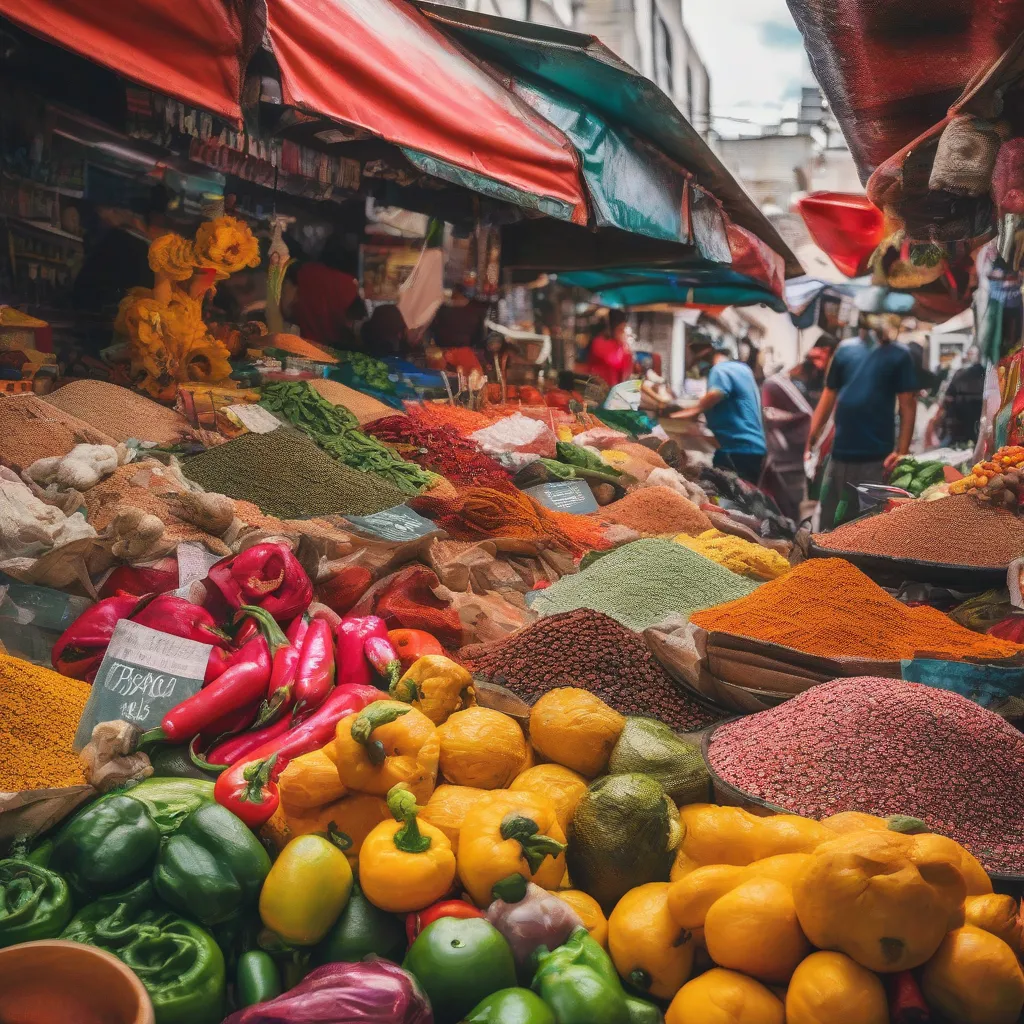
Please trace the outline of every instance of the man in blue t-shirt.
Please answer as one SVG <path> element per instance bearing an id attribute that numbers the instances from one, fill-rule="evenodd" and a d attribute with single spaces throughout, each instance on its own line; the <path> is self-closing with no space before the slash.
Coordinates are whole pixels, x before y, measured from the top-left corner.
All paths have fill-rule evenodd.
<path id="1" fill-rule="evenodd" d="M 751 368 L 746 364 L 732 359 L 723 349 L 705 344 L 691 349 L 691 356 L 702 369 L 708 368 L 707 392 L 695 407 L 670 414 L 673 419 L 694 419 L 702 413 L 719 446 L 713 458 L 714 466 L 734 471 L 743 479 L 755 485 L 759 482 L 767 449 L 761 413 L 760 392 Z"/>
<path id="2" fill-rule="evenodd" d="M 835 525 L 836 511 L 847 484 L 880 483 L 899 457 L 908 453 L 913 435 L 916 412 L 916 373 L 909 349 L 895 342 L 900 326 L 899 317 L 879 317 L 876 322 L 877 340 L 865 329 L 858 338 L 845 341 L 837 348 L 827 374 L 824 390 L 813 415 L 808 441 L 808 450 L 815 443 L 835 410 L 835 434 L 829 466 L 822 485 L 820 528 L 828 531 Z M 899 408 L 899 438 L 896 437 L 896 404 Z"/>

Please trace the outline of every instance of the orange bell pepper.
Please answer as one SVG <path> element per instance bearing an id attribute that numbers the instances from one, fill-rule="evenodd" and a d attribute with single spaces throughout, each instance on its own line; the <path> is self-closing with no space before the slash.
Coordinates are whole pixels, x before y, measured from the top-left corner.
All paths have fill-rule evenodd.
<path id="1" fill-rule="evenodd" d="M 414 629 L 395 629 L 388 632 L 388 638 L 398 654 L 403 674 L 418 659 L 427 655 L 443 655 L 447 652 L 437 639 L 426 631 Z"/>

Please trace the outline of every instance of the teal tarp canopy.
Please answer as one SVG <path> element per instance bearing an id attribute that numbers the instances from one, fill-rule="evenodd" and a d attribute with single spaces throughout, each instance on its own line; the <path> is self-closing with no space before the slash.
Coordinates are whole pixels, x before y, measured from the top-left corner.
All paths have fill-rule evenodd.
<path id="1" fill-rule="evenodd" d="M 432 20 L 479 58 L 495 64 L 511 76 L 505 83 L 568 136 L 580 154 L 598 225 L 620 228 L 659 239 L 694 243 L 704 258 L 722 260 L 724 254 L 713 230 L 692 214 L 684 197 L 687 172 L 695 184 L 715 195 L 733 222 L 749 231 L 785 260 L 787 277 L 802 274 L 801 266 L 774 228 L 665 93 L 618 58 L 595 38 L 581 33 L 490 16 L 421 1 L 417 5 Z"/>

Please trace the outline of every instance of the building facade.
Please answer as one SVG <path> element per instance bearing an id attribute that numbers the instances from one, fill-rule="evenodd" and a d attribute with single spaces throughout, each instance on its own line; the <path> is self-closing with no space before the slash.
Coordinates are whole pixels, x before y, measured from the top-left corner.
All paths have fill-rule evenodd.
<path id="1" fill-rule="evenodd" d="M 576 10 L 580 4 L 580 0 L 440 0 L 451 6 L 495 16 L 563 28 L 575 28 Z"/>

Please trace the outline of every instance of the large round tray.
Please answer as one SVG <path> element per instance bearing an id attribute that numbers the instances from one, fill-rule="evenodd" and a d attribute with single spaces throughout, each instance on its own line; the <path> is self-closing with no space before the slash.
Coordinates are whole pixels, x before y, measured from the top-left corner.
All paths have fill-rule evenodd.
<path id="1" fill-rule="evenodd" d="M 714 802 L 722 805 L 740 807 L 757 816 L 771 816 L 775 814 L 790 814 L 794 812 L 745 792 L 718 776 L 710 762 L 709 751 L 713 734 L 720 726 L 744 716 L 736 716 L 708 727 L 701 735 L 700 746 L 702 756 L 711 781 L 712 798 Z M 1018 900 L 1024 896 L 1024 874 L 1009 874 L 989 872 L 996 892 L 1013 895 Z"/>
<path id="2" fill-rule="evenodd" d="M 808 550 L 808 556 L 821 558 L 838 557 L 847 560 L 881 585 L 898 586 L 907 581 L 933 584 L 963 591 L 981 591 L 1005 585 L 1008 567 L 979 567 L 956 565 L 879 555 L 835 550 L 822 547 L 812 541 Z"/>

